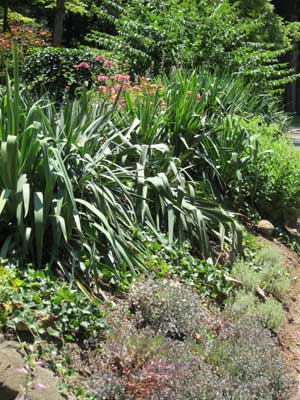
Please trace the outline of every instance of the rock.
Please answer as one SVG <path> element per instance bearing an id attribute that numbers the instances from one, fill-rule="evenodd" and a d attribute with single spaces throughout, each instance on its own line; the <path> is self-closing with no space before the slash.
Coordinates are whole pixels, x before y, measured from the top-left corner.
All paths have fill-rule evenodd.
<path id="1" fill-rule="evenodd" d="M 0 347 L 0 399 L 10 400 L 14 400 L 26 385 L 27 378 L 27 374 L 23 367 L 24 367 L 23 359 L 16 349 L 16 345 L 19 346 L 13 342 L 3 342 Z"/>
<path id="2" fill-rule="evenodd" d="M 59 393 L 58 389 L 59 385 L 59 379 L 55 376 L 53 372 L 45 368 L 39 366 L 35 368 L 34 373 L 33 381 L 29 393 L 29 400 L 63 400 L 62 396 Z"/>
<path id="3" fill-rule="evenodd" d="M 260 220 L 257 226 L 259 232 L 266 237 L 270 239 L 271 237 L 272 239 L 273 233 L 275 228 L 271 222 L 267 220 Z"/>
<path id="4" fill-rule="evenodd" d="M 59 383 L 58 378 L 55 377 L 52 371 L 38 366 L 32 372 L 25 369 L 22 355 L 18 351 L 20 345 L 16 342 L 5 342 L 0 345 L 0 400 L 15 400 L 21 394 L 29 383 L 28 400 L 63 400 L 63 397 L 59 393 L 58 387 Z"/>

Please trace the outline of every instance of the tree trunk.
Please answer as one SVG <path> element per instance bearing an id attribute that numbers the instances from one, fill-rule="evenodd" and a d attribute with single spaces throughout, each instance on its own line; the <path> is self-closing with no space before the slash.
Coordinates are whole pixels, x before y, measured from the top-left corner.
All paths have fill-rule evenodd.
<path id="1" fill-rule="evenodd" d="M 58 47 L 62 46 L 63 34 L 64 21 L 65 11 L 65 1 L 67 0 L 57 0 L 56 3 L 55 21 L 54 25 L 53 40 L 53 46 Z"/>
<path id="2" fill-rule="evenodd" d="M 9 30 L 8 19 L 8 0 L 4 0 L 3 11 L 3 32 L 7 32 Z"/>

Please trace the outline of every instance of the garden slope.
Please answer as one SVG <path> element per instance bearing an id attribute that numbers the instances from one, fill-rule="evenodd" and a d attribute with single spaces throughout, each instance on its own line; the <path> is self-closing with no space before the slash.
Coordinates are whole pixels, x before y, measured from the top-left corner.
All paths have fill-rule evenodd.
<path id="1" fill-rule="evenodd" d="M 300 257 L 294 252 L 283 245 L 276 241 L 271 242 L 266 241 L 283 256 L 285 265 L 290 271 L 292 279 L 292 287 L 286 296 L 285 303 L 286 318 L 284 324 L 279 332 L 278 336 L 284 355 L 284 357 L 288 365 L 291 369 L 292 376 L 295 380 L 295 385 L 292 396 L 289 400 L 300 400 Z M 262 239 L 265 243 L 266 239 Z"/>

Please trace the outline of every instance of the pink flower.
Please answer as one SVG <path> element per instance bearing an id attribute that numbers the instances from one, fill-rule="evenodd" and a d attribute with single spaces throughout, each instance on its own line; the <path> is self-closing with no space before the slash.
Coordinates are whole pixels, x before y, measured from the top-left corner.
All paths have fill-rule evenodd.
<path id="1" fill-rule="evenodd" d="M 46 390 L 47 387 L 43 384 L 42 383 L 38 383 L 37 386 L 38 389 L 42 391 Z"/>
<path id="2" fill-rule="evenodd" d="M 78 68 L 76 69 L 82 68 L 86 68 L 86 69 L 90 68 L 90 67 L 89 63 L 85 62 L 82 62 L 77 65 L 74 65 L 74 68 Z"/>
<path id="3" fill-rule="evenodd" d="M 115 80 L 119 82 L 129 82 L 130 80 L 130 76 L 128 75 L 116 74 L 114 77 Z"/>
<path id="4" fill-rule="evenodd" d="M 106 82 L 108 79 L 109 78 L 105 75 L 99 75 L 97 79 L 98 79 L 98 81 L 102 82 Z"/>
<path id="5" fill-rule="evenodd" d="M 199 92 L 196 96 L 196 98 L 197 100 L 201 100 L 202 96 Z"/>
<path id="6" fill-rule="evenodd" d="M 114 95 L 112 97 L 111 95 L 111 100 L 114 101 L 115 101 L 117 97 L 118 96 Z"/>
<path id="7" fill-rule="evenodd" d="M 33 30 L 32 29 L 28 29 L 27 32 L 31 34 L 33 33 Z"/>
<path id="8" fill-rule="evenodd" d="M 15 34 L 16 32 L 17 34 L 17 29 L 15 28 L 11 28 L 11 33 Z"/>
<path id="9" fill-rule="evenodd" d="M 121 106 L 124 106 L 122 107 L 126 106 L 126 102 L 124 98 L 121 98 L 120 101 Z"/>
<path id="10" fill-rule="evenodd" d="M 26 374 L 29 372 L 23 367 L 24 368 L 16 368 L 16 373 L 19 374 L 24 374 L 22 373 Z"/>
<path id="11" fill-rule="evenodd" d="M 103 55 L 99 55 L 96 57 L 96 61 L 100 62 L 104 62 L 105 60 L 105 56 Z"/>
<path id="12" fill-rule="evenodd" d="M 139 86 L 133 86 L 132 91 L 135 92 L 140 92 L 140 90 L 141 90 Z"/>
<path id="13" fill-rule="evenodd" d="M 109 60 L 107 60 L 106 62 L 105 60 L 104 66 L 107 67 L 111 68 L 113 66 L 113 62 Z"/>
<path id="14" fill-rule="evenodd" d="M 45 363 L 41 360 L 37 360 L 35 364 L 38 366 L 43 366 L 44 364 Z"/>
<path id="15" fill-rule="evenodd" d="M 109 94 L 113 94 L 112 95 L 116 93 L 116 92 L 115 88 L 111 87 L 107 90 L 111 93 Z"/>
<path id="16" fill-rule="evenodd" d="M 39 34 L 42 36 L 46 36 L 47 34 L 47 32 L 43 31 L 42 30 Z"/>
<path id="17" fill-rule="evenodd" d="M 101 93 L 105 93 L 107 91 L 107 87 L 102 85 L 98 87 L 98 89 Z"/>
<path id="18" fill-rule="evenodd" d="M 192 90 L 188 90 L 187 93 L 189 96 L 192 95 L 193 91 Z"/>
<path id="19" fill-rule="evenodd" d="M 116 87 L 115 85 L 115 90 L 118 91 L 124 91 L 126 88 L 124 86 L 118 85 Z"/>

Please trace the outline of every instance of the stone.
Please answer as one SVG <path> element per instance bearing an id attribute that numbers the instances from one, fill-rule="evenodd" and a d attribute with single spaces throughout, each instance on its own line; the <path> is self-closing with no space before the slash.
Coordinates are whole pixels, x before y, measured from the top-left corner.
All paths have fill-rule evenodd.
<path id="1" fill-rule="evenodd" d="M 19 393 L 25 388 L 27 380 L 27 374 L 24 367 L 23 359 L 21 355 L 17 350 L 14 342 L 3 342 L 0 347 L 0 399 L 11 400 L 15 400 Z"/>
<path id="2" fill-rule="evenodd" d="M 59 381 L 52 371 L 42 367 L 37 366 L 34 371 L 33 381 L 31 387 L 29 391 L 29 400 L 63 400 L 63 397 L 59 393 L 58 389 L 59 385 Z"/>
<path id="3" fill-rule="evenodd" d="M 272 238 L 275 228 L 271 222 L 267 220 L 262 220 L 258 222 L 257 228 L 258 230 L 261 234 L 270 239 L 271 238 Z"/>
<path id="4" fill-rule="evenodd" d="M 16 342 L 7 342 L 0 343 L 0 400 L 14 400 L 23 393 L 27 385 L 29 385 L 27 400 L 63 400 L 63 398 L 60 394 L 58 389 L 59 385 L 59 379 L 49 370 L 37 365 L 33 371 L 29 371 L 24 368 L 24 363 L 22 355 L 19 352 L 19 344 Z"/>

